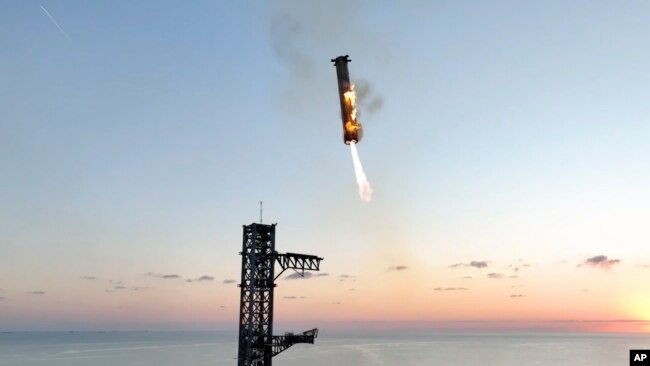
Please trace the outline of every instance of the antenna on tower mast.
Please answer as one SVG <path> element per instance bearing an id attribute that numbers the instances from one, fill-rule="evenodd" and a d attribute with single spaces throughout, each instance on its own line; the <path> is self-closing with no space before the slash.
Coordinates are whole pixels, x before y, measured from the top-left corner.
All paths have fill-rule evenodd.
<path id="1" fill-rule="evenodd" d="M 260 223 L 263 223 L 263 201 L 258 202 L 260 203 Z"/>

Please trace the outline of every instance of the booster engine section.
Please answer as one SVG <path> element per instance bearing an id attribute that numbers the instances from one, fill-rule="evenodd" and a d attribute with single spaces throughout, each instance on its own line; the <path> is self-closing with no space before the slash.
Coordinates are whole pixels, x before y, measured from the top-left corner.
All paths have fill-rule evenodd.
<path id="1" fill-rule="evenodd" d="M 361 140 L 362 134 L 362 126 L 357 122 L 356 117 L 357 112 L 356 105 L 356 95 L 354 89 L 354 85 L 351 84 L 347 64 L 350 62 L 349 55 L 344 55 L 331 60 L 336 68 L 337 74 L 341 112 L 343 127 L 343 137 L 344 143 L 348 145 L 352 142 L 357 143 Z"/>

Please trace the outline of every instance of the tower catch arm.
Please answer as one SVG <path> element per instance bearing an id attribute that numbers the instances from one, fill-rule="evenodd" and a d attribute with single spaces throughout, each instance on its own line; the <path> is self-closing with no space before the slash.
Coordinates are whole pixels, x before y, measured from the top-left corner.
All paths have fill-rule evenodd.
<path id="1" fill-rule="evenodd" d="M 303 276 L 305 270 L 315 271 L 319 271 L 320 261 L 324 259 L 317 256 L 303 254 L 291 253 L 287 253 L 283 254 L 277 253 L 275 256 L 278 263 L 282 269 L 275 278 L 276 279 L 285 271 L 288 269 L 292 269 Z"/>
<path id="2" fill-rule="evenodd" d="M 299 334 L 296 334 L 288 332 L 281 336 L 273 336 L 273 341 L 271 345 L 272 349 L 272 356 L 275 356 L 295 344 L 300 343 L 306 343 L 313 344 L 315 339 L 318 334 L 318 330 L 319 329 L 315 328 Z"/>

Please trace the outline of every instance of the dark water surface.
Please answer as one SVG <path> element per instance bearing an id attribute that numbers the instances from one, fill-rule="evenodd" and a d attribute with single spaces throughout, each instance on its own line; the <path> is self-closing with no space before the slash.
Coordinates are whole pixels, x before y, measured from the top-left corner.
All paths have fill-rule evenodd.
<path id="1" fill-rule="evenodd" d="M 615 366 L 628 364 L 629 349 L 650 349 L 650 335 L 615 334 L 524 333 L 421 332 L 360 333 L 321 334 L 315 345 L 296 345 L 274 358 L 274 366 L 314 365 L 396 365 L 513 366 L 518 365 L 577 366 Z M 54 366 L 99 365 L 157 365 L 161 366 L 198 365 L 236 365 L 236 334 L 231 332 L 12 332 L 0 334 L 0 365 L 49 365 Z"/>

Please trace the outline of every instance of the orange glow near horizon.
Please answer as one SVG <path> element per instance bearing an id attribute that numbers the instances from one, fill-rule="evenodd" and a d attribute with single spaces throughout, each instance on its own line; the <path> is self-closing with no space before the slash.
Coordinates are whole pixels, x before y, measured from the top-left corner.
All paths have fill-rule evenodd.
<path id="1" fill-rule="evenodd" d="M 585 292 L 579 290 L 580 285 L 565 281 L 564 286 L 560 284 L 549 286 L 549 278 L 545 279 L 546 287 L 537 287 L 535 277 L 531 281 L 531 287 L 518 287 L 519 279 L 494 279 L 475 277 L 471 280 L 453 279 L 445 286 L 447 275 L 442 273 L 424 275 L 419 268 L 411 268 L 402 272 L 376 272 L 370 278 L 357 278 L 352 282 L 344 282 L 313 279 L 308 281 L 320 281 L 317 286 L 304 290 L 305 282 L 281 283 L 277 293 L 306 293 L 306 299 L 299 301 L 283 301 L 277 308 L 278 318 L 287 321 L 299 321 L 306 318 L 336 324 L 341 322 L 371 324 L 402 328 L 459 329 L 492 329 L 567 331 L 584 332 L 622 332 L 641 333 L 650 331 L 650 323 L 642 315 L 649 307 L 639 301 L 633 301 L 638 312 L 623 311 L 615 306 L 622 298 L 617 295 L 610 298 L 610 294 L 594 290 Z M 324 296 L 336 299 L 336 303 L 317 301 Z M 520 297 L 512 297 L 517 292 L 525 293 Z"/>
<path id="2" fill-rule="evenodd" d="M 329 275 L 302 279 L 286 280 L 287 273 L 278 279 L 275 294 L 275 309 L 277 322 L 330 326 L 335 328 L 489 330 L 533 330 L 595 332 L 650 332 L 650 301 L 641 269 L 619 270 L 615 273 L 573 266 L 533 265 L 515 272 L 507 262 L 491 262 L 488 268 L 460 267 L 453 268 L 449 265 L 433 265 L 416 251 L 405 250 L 400 245 L 392 245 L 391 227 L 375 230 L 382 239 L 376 242 L 372 252 L 344 275 L 326 261 L 321 269 Z M 215 324 L 237 324 L 240 292 L 235 283 L 217 281 L 188 283 L 183 278 L 167 280 L 135 273 L 121 278 L 127 286 L 115 286 L 107 281 L 81 281 L 79 286 L 47 291 L 41 296 L 30 295 L 25 291 L 4 291 L 0 309 L 7 318 L 26 322 L 75 321 L 91 324 L 135 324 L 139 330 L 151 324 L 169 323 L 178 328 L 200 326 L 208 329 Z M 501 276 L 487 276 L 498 272 Z M 624 281 L 628 287 L 619 286 Z M 403 263 L 409 266 L 394 266 Z"/>
<path id="3" fill-rule="evenodd" d="M 632 293 L 628 296 L 623 299 L 623 305 L 622 307 L 624 311 L 634 318 L 646 321 L 644 332 L 650 332 L 650 295 L 647 291 L 637 290 Z"/>
<path id="4" fill-rule="evenodd" d="M 306 280 L 281 281 L 276 291 L 276 320 L 281 323 L 321 324 L 336 328 L 410 329 L 489 330 L 535 330 L 613 333 L 617 332 L 650 333 L 650 322 L 633 312 L 627 315 L 605 304 L 571 301 L 557 301 L 558 297 L 534 297 L 510 298 L 508 292 L 496 289 L 480 290 L 476 289 L 448 291 L 422 290 L 423 281 L 413 274 L 388 273 L 376 275 L 387 280 L 384 285 L 361 278 L 354 281 L 323 277 Z M 66 300 L 67 306 L 37 306 L 35 300 L 21 305 L 4 303 L 5 315 L 19 319 L 27 310 L 31 319 L 75 319 L 91 323 L 99 319 L 118 324 L 130 323 L 143 325 L 165 322 L 184 324 L 236 324 L 238 315 L 237 291 L 234 287 L 220 293 L 193 293 L 185 291 L 151 292 L 147 294 L 96 294 L 75 305 L 73 297 Z M 643 302 L 631 302 L 638 311 L 648 311 Z M 295 297 L 300 293 L 304 298 Z M 413 286 L 403 286 L 410 282 Z"/>

